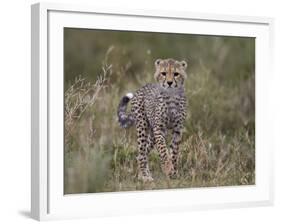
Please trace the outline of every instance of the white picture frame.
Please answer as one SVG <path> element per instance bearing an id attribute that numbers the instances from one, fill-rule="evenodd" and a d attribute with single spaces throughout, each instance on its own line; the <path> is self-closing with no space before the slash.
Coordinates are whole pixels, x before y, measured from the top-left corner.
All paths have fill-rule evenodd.
<path id="1" fill-rule="evenodd" d="M 184 211 L 194 209 L 259 206 L 272 205 L 273 201 L 273 168 L 272 135 L 266 131 L 273 125 L 270 115 L 271 106 L 269 99 L 273 74 L 272 70 L 273 18 L 221 15 L 184 12 L 114 9 L 98 9 L 94 7 L 44 3 L 38 3 L 31 6 L 32 20 L 32 134 L 31 194 L 31 211 L 32 217 L 38 220 L 107 216 L 143 213 Z M 150 191 L 67 195 L 63 195 L 63 80 L 63 54 L 62 50 L 63 42 L 63 27 L 97 28 L 119 30 L 152 31 L 159 32 L 184 33 L 216 35 L 249 36 L 256 38 L 256 184 L 252 186 L 186 189 Z"/>

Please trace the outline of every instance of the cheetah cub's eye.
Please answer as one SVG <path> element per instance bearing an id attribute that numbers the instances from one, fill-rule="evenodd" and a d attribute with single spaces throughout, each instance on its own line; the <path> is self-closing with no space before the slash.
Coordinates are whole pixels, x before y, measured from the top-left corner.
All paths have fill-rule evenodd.
<path id="1" fill-rule="evenodd" d="M 160 73 L 164 76 L 166 76 L 166 72 L 162 72 Z"/>
<path id="2" fill-rule="evenodd" d="M 179 74 L 180 73 L 176 72 L 175 71 L 174 76 L 178 76 Z"/>

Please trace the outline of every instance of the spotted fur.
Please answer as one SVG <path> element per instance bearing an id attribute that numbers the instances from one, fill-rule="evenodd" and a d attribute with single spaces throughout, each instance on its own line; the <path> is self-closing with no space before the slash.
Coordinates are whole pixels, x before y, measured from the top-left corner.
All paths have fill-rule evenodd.
<path id="1" fill-rule="evenodd" d="M 144 181 L 153 181 L 148 164 L 148 154 L 155 146 L 159 154 L 163 172 L 170 177 L 175 177 L 177 172 L 179 144 L 181 140 L 183 125 L 186 115 L 186 99 L 184 91 L 184 81 L 186 77 L 186 71 L 187 63 L 184 61 L 177 61 L 173 59 L 159 59 L 155 61 L 155 72 L 154 77 L 157 82 L 152 84 L 148 84 L 139 89 L 133 94 L 128 94 L 122 98 L 118 108 L 118 117 L 121 127 L 127 128 L 135 124 L 137 137 L 138 149 L 138 154 L 137 158 L 139 170 L 138 178 Z M 172 134 L 172 139 L 169 148 L 167 146 L 167 138 L 168 130 L 171 130 Z M 126 107 L 130 100 L 132 107 L 129 113 L 126 112 Z"/>

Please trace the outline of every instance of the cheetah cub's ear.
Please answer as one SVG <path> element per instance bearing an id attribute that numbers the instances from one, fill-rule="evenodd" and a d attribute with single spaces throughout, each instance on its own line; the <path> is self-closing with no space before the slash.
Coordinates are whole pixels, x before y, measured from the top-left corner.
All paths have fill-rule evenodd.
<path id="1" fill-rule="evenodd" d="M 180 62 L 181 65 L 184 70 L 186 70 L 187 66 L 188 66 L 187 62 L 183 60 L 183 61 Z"/>
<path id="2" fill-rule="evenodd" d="M 160 62 L 161 64 L 162 59 L 157 59 L 154 64 L 155 64 L 155 70 L 154 77 L 156 81 L 158 81 L 160 66 Z"/>
<path id="3" fill-rule="evenodd" d="M 156 68 L 159 67 L 160 63 L 161 63 L 162 59 L 157 59 L 155 62 L 155 66 Z"/>

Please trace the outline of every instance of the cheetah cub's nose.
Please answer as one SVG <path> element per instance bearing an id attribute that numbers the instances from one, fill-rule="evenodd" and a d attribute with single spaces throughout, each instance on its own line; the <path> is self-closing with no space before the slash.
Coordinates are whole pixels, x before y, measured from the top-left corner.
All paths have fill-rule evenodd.
<path id="1" fill-rule="evenodd" d="M 173 82 L 172 81 L 168 81 L 167 83 L 170 87 L 171 86 Z"/>

